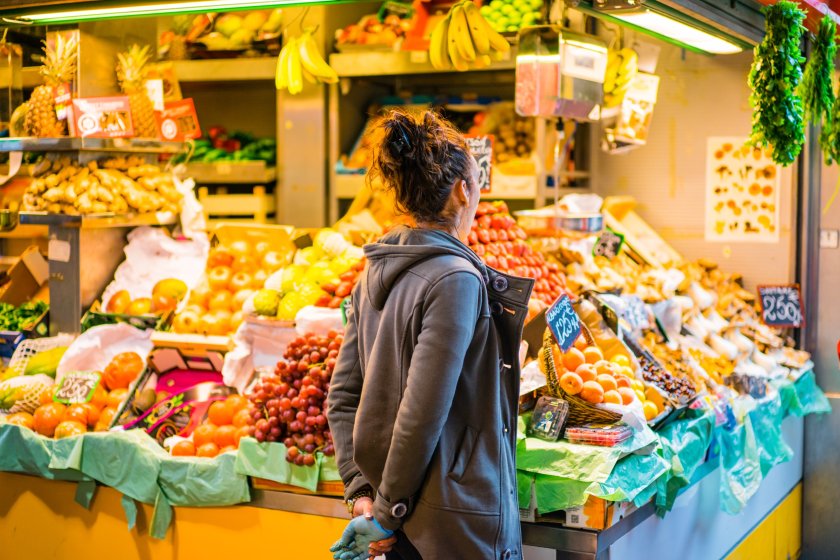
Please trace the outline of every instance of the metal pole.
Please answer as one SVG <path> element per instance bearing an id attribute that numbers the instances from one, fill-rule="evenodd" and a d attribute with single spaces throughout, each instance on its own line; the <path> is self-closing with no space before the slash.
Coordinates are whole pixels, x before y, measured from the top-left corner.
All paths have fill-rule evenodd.
<path id="1" fill-rule="evenodd" d="M 798 215 L 797 226 L 797 280 L 800 286 L 804 302 L 805 325 L 800 329 L 800 346 L 812 353 L 816 353 L 818 340 L 818 323 L 817 319 L 819 288 L 819 264 L 820 210 L 822 157 L 819 142 L 819 127 L 809 124 L 807 131 L 808 140 L 804 149 L 804 157 L 800 159 L 800 171 L 797 183 Z"/>

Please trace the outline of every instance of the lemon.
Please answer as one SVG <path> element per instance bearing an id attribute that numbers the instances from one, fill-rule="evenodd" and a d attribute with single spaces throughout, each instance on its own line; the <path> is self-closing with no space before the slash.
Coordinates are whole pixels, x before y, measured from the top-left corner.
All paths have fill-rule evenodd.
<path id="1" fill-rule="evenodd" d="M 647 401 L 643 403 L 643 409 L 645 416 L 646 420 L 650 421 L 654 418 L 659 414 L 659 410 L 655 403 L 651 401 Z"/>
<path id="2" fill-rule="evenodd" d="M 630 365 L 630 359 L 626 355 L 622 354 L 616 354 L 610 358 L 610 361 L 617 365 L 629 367 Z"/>

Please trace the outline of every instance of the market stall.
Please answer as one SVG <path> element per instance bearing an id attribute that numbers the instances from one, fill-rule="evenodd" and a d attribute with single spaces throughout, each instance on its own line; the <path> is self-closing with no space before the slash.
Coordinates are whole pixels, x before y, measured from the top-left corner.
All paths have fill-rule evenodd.
<path id="1" fill-rule="evenodd" d="M 278 553 L 264 533 L 270 525 L 288 537 L 288 557 L 322 558 L 347 519 L 325 406 L 352 290 L 365 270 L 364 245 L 403 221 L 387 191 L 368 179 L 376 115 L 392 107 L 437 108 L 466 134 L 481 170 L 482 200 L 466 243 L 489 267 L 536 280 L 521 346 L 522 371 L 517 446 L 517 480 L 526 559 L 668 557 L 675 538 L 697 543 L 687 558 L 762 557 L 755 543 L 775 541 L 775 556 L 799 552 L 800 533 L 775 520 L 801 507 L 804 416 L 831 412 L 806 340 L 817 310 L 800 271 L 810 264 L 800 211 L 809 201 L 797 157 L 821 157 L 816 135 L 805 135 L 805 121 L 823 125 L 822 149 L 831 160 L 837 124 L 833 105 L 834 25 L 783 1 L 761 11 L 749 1 L 723 16 L 692 5 L 665 12 L 657 2 L 640 8 L 683 27 L 648 29 L 612 6 L 496 0 L 488 2 L 357 3 L 184 15 L 170 11 L 114 22 L 35 8 L 0 13 L 14 21 L 73 25 L 62 29 L 14 26 L 0 46 L 0 181 L 3 256 L 11 265 L 0 283 L 0 472 L 0 541 L 11 543 L 10 558 L 110 554 L 90 542 L 120 542 L 138 557 Z M 52 527 L 55 539 L 30 538 L 35 518 Z M 804 63 L 774 76 L 776 57 Z M 806 61 L 798 49 L 803 32 L 813 46 Z"/>

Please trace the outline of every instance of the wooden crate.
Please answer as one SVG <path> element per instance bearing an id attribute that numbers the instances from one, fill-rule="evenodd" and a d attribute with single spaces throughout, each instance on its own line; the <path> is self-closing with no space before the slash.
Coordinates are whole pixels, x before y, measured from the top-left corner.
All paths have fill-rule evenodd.
<path id="1" fill-rule="evenodd" d="M 303 488 L 291 485 L 279 483 L 263 478 L 252 477 L 252 482 L 253 488 L 263 490 L 281 491 L 299 494 L 313 495 L 334 496 L 343 497 L 344 493 L 344 487 L 342 481 L 319 481 L 316 492 L 312 492 Z"/>
<path id="2" fill-rule="evenodd" d="M 198 200 L 202 205 L 208 222 L 215 223 L 220 221 L 245 220 L 262 224 L 269 222 L 269 218 L 274 216 L 277 209 L 274 194 L 268 194 L 264 186 L 255 186 L 250 194 L 229 194 L 224 187 L 217 188 L 215 193 L 211 194 L 208 187 L 199 187 L 198 192 Z"/>

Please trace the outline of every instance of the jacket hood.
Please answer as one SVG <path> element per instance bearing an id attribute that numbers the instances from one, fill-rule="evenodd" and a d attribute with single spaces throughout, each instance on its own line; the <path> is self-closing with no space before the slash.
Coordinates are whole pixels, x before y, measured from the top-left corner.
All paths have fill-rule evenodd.
<path id="1" fill-rule="evenodd" d="M 448 233 L 439 230 L 415 228 L 400 226 L 385 235 L 377 242 L 366 245 L 364 251 L 368 262 L 365 281 L 368 298 L 375 308 L 382 309 L 394 284 L 404 272 L 415 264 L 431 256 L 448 254 L 462 257 L 470 262 L 486 281 L 488 275 L 485 265 L 476 254 L 460 241 Z"/>

